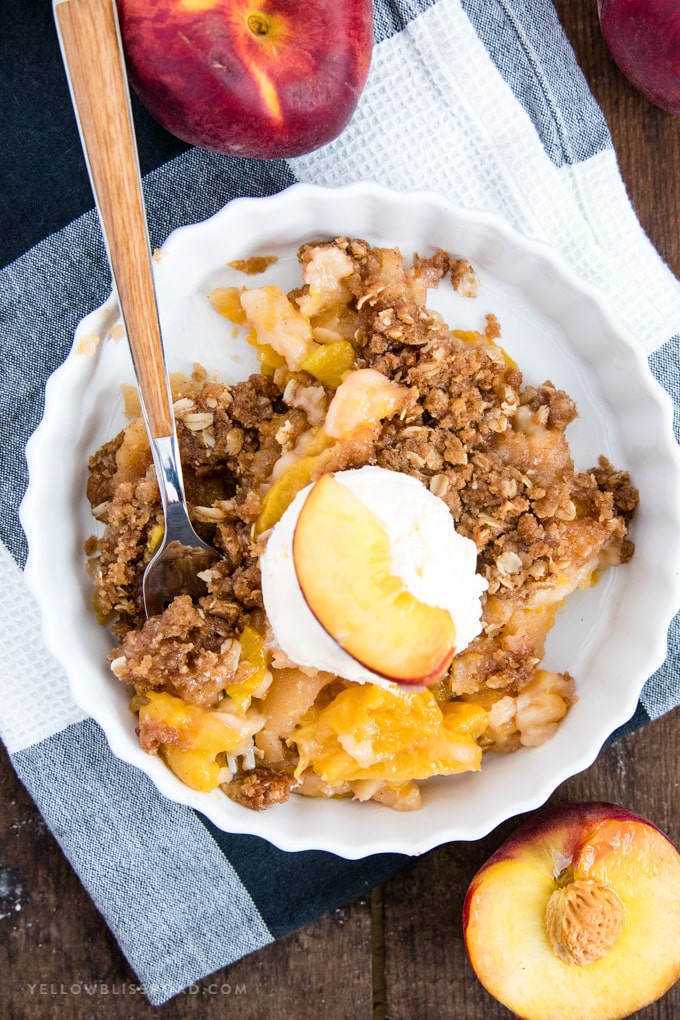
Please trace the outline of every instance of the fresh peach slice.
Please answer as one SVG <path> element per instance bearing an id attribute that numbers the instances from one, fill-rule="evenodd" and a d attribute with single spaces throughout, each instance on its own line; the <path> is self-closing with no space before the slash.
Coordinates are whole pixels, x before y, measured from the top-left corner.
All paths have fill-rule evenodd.
<path id="1" fill-rule="evenodd" d="M 372 672 L 404 684 L 427 684 L 442 676 L 454 655 L 456 634 L 451 614 L 447 610 L 419 601 L 392 571 L 392 558 L 388 534 L 378 517 L 352 492 L 328 473 L 322 476 L 311 489 L 299 515 L 293 539 L 293 559 L 299 585 L 311 611 L 330 636 L 347 652 Z"/>
<path id="2" fill-rule="evenodd" d="M 468 955 L 476 974 L 488 991 L 525 1020 L 620 1020 L 660 998 L 680 976 L 680 853 L 655 825 L 621 807 L 604 803 L 575 803 L 543 810 L 508 839 L 476 874 L 468 890 L 463 909 L 463 924 Z"/>

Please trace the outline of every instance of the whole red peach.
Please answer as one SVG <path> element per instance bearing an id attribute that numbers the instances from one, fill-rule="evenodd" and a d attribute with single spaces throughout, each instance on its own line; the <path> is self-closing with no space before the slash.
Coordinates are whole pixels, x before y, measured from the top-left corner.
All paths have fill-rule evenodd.
<path id="1" fill-rule="evenodd" d="M 680 114 L 680 7 L 676 0 L 598 0 L 599 17 L 604 38 L 617 65 L 634 86 L 656 105 L 675 114 Z"/>
<path id="2" fill-rule="evenodd" d="M 372 0 L 260 0 L 118 0 L 121 31 L 131 84 L 150 113 L 165 129 L 191 144 L 221 153 L 254 158 L 285 158 L 306 153 L 335 138 L 348 123 L 356 107 L 368 74 L 372 45 Z"/>

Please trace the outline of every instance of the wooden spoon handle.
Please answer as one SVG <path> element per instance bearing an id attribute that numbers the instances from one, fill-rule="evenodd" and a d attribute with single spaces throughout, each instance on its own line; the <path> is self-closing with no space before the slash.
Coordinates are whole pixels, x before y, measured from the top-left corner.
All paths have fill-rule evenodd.
<path id="1" fill-rule="evenodd" d="M 148 429 L 153 437 L 172 435 L 174 427 L 157 310 L 147 226 L 129 94 L 115 0 L 54 0 L 54 13 L 70 89 L 94 195 L 101 221 L 114 280 L 131 350 Z"/>

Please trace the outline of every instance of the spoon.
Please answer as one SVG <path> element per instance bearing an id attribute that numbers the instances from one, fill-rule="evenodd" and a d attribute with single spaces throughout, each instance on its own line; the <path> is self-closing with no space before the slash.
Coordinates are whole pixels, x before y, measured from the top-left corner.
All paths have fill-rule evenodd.
<path id="1" fill-rule="evenodd" d="M 206 583 L 198 576 L 219 558 L 219 554 L 195 534 L 187 511 L 171 397 L 158 314 L 148 232 L 126 72 L 115 0 L 53 0 L 55 21 L 83 150 L 135 369 L 142 408 L 159 485 L 165 522 L 164 537 L 143 576 L 143 594 L 146 617 L 160 614 L 176 595 L 188 594 L 194 598 L 206 593 Z"/>

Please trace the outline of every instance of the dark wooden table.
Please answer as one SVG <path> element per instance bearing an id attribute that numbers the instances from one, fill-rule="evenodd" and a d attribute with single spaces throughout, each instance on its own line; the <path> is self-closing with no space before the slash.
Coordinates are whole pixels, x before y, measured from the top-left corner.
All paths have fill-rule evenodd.
<path id="1" fill-rule="evenodd" d="M 460 922 L 462 900 L 471 876 L 514 826 L 509 822 L 478 843 L 446 845 L 416 860 L 400 875 L 366 897 L 314 922 L 219 973 L 160 1008 L 153 1008 L 140 996 L 105 993 L 138 983 L 122 954 L 2 753 L 0 776 L 0 1015 L 3 1020 L 83 1020 L 106 1017 L 112 1020 L 175 1020 L 237 1016 L 242 1020 L 313 1016 L 333 1020 L 508 1020 L 511 1015 L 479 986 L 466 958 Z M 556 0 L 557 9 L 592 89 L 608 120 L 629 194 L 643 226 L 670 268 L 680 277 L 680 121 L 650 105 L 618 74 L 600 37 L 595 0 Z M 561 786 L 556 799 L 600 799 L 617 801 L 653 820 L 680 846 L 679 771 L 680 751 L 680 709 L 606 749 L 590 769 Z M 642 1020 L 676 1020 L 680 1015 L 680 981 L 663 999 L 635 1015 Z M 97 984 L 103 991 L 87 998 L 70 987 Z"/>

